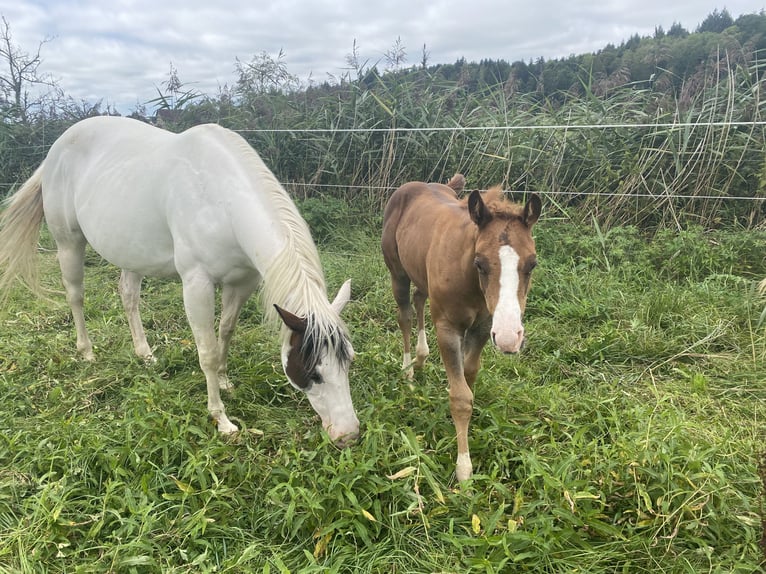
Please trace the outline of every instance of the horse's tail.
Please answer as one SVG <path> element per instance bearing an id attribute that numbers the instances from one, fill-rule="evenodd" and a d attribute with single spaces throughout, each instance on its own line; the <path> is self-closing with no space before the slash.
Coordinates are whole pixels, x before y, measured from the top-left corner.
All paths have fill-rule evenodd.
<path id="1" fill-rule="evenodd" d="M 41 165 L 16 193 L 1 203 L 4 209 L 0 216 L 0 303 L 4 302 L 11 286 L 16 280 L 22 281 L 34 294 L 42 294 L 37 267 L 37 248 L 41 224 L 44 216 L 42 194 L 42 167 Z"/>

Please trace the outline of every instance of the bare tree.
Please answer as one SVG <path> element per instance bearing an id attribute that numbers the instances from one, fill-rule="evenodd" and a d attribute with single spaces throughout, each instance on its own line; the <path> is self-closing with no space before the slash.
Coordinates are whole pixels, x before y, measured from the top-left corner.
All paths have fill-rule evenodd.
<path id="1" fill-rule="evenodd" d="M 1 15 L 0 30 L 0 67 L 6 70 L 0 74 L 0 103 L 6 115 L 24 123 L 28 122 L 30 110 L 36 106 L 41 107 L 46 97 L 45 93 L 33 95 L 29 92 L 35 87 L 41 87 L 56 88 L 54 80 L 41 75 L 38 70 L 42 62 L 41 55 L 42 46 L 50 40 L 45 39 L 38 44 L 37 50 L 33 53 L 28 52 L 14 43 L 10 26 L 5 17 Z"/>

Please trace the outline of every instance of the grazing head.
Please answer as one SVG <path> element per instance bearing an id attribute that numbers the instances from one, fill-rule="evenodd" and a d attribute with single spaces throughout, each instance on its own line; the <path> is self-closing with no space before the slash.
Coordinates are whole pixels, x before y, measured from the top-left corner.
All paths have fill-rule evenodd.
<path id="1" fill-rule="evenodd" d="M 354 354 L 347 330 L 339 319 L 334 324 L 319 320 L 314 313 L 302 318 L 276 305 L 275 307 L 290 335 L 284 339 L 282 350 L 282 362 L 284 371 L 290 382 L 295 388 L 304 392 L 313 408 L 321 418 L 322 424 L 332 440 L 339 446 L 347 446 L 359 437 L 359 423 L 351 399 L 348 373 Z M 350 291 L 348 281 L 341 289 L 332 305 L 337 317 L 348 300 Z"/>
<path id="2" fill-rule="evenodd" d="M 504 200 L 500 189 L 492 189 L 484 195 L 474 189 L 467 201 L 470 216 L 477 228 L 474 263 L 488 309 L 492 315 L 491 340 L 504 353 L 516 353 L 521 349 L 524 339 L 524 330 L 522 322 L 532 271 L 537 264 L 534 240 L 530 231 L 541 213 L 541 202 L 539 196 L 532 194 L 524 206 L 516 205 Z"/>

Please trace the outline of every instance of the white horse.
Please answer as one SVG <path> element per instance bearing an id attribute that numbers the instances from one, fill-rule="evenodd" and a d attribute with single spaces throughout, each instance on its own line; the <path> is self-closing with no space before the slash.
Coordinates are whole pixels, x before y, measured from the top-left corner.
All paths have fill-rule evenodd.
<path id="1" fill-rule="evenodd" d="M 177 135 L 128 118 L 94 117 L 73 125 L 52 145 L 44 162 L 7 202 L 0 221 L 0 294 L 17 278 L 39 292 L 36 264 L 38 235 L 43 216 L 57 245 L 62 278 L 76 328 L 77 350 L 86 360 L 93 360 L 93 348 L 86 329 L 83 307 L 84 252 L 87 243 L 105 259 L 122 269 L 119 288 L 137 355 L 153 361 L 152 351 L 146 339 L 138 309 L 142 277 L 180 277 L 186 314 L 192 330 L 207 385 L 209 413 L 223 434 L 239 430 L 226 415 L 219 389 L 231 388 L 226 373 L 228 348 L 240 310 L 251 294 L 261 285 L 265 316 L 278 322 L 281 316 L 282 364 L 291 385 L 305 392 L 332 440 L 342 445 L 359 437 L 359 424 L 350 396 L 348 372 L 353 353 L 348 332 L 339 314 L 351 295 L 348 280 L 330 304 L 318 254 L 308 228 L 291 199 L 258 155 L 240 135 L 216 125 L 201 125 Z M 215 287 L 221 286 L 222 308 L 217 339 L 215 331 Z"/>

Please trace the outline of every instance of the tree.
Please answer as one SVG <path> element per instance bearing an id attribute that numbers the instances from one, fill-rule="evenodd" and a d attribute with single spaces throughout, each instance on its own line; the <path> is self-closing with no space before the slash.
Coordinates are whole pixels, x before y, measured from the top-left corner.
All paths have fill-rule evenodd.
<path id="1" fill-rule="evenodd" d="M 679 22 L 674 22 L 671 26 L 667 33 L 667 36 L 673 38 L 682 38 L 687 37 L 689 33 Z"/>
<path id="2" fill-rule="evenodd" d="M 14 43 L 8 21 L 2 15 L 0 25 L 0 65 L 6 71 L 0 74 L 0 108 L 5 116 L 23 123 L 28 123 L 30 111 L 35 107 L 42 107 L 47 97 L 47 93 L 33 95 L 32 91 L 37 87 L 56 88 L 54 81 L 39 74 L 38 69 L 42 62 L 41 55 L 42 46 L 50 40 L 46 39 L 39 43 L 37 49 L 34 53 L 30 53 Z"/>
<path id="3" fill-rule="evenodd" d="M 709 32 L 720 33 L 735 23 L 726 8 L 719 12 L 716 8 L 712 13 L 708 15 L 702 23 L 698 26 L 697 32 Z"/>

